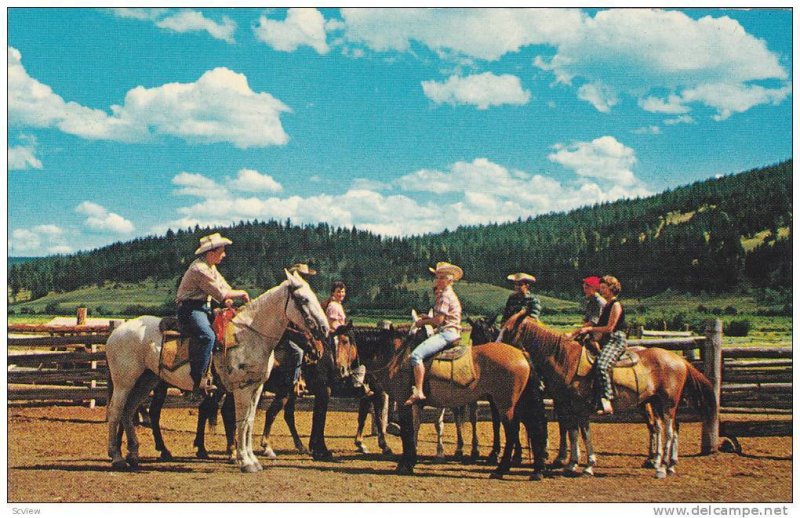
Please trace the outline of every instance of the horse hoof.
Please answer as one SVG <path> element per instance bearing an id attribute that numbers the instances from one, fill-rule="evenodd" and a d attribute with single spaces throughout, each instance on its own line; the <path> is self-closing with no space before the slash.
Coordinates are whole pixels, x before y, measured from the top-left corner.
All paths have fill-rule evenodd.
<path id="1" fill-rule="evenodd" d="M 540 471 L 534 471 L 530 476 L 529 480 L 534 481 L 540 481 L 544 479 L 544 474 Z"/>
<path id="2" fill-rule="evenodd" d="M 399 424 L 395 422 L 389 422 L 387 426 L 387 433 L 394 436 L 401 436 L 401 429 Z"/>
<path id="3" fill-rule="evenodd" d="M 134 470 L 138 469 L 139 465 L 139 461 L 138 457 L 137 457 L 129 455 L 126 457 L 126 461 L 130 469 Z"/>
<path id="4" fill-rule="evenodd" d="M 667 469 L 667 474 L 670 475 L 675 475 L 676 473 L 676 468 L 673 466 L 669 466 Z"/>
<path id="5" fill-rule="evenodd" d="M 491 465 L 497 465 L 498 461 L 498 456 L 496 453 L 491 453 L 487 458 L 486 460 L 486 464 Z"/>
<path id="6" fill-rule="evenodd" d="M 393 450 L 389 447 L 388 446 L 382 449 L 382 455 L 386 456 L 390 456 L 394 455 Z"/>
<path id="7" fill-rule="evenodd" d="M 566 459 L 561 459 L 557 458 L 551 463 L 550 467 L 552 468 L 559 469 L 565 467 L 567 462 Z"/>
<path id="8" fill-rule="evenodd" d="M 271 459 L 276 459 L 277 457 L 274 451 L 271 447 L 265 447 L 262 453 L 266 458 Z"/>
<path id="9" fill-rule="evenodd" d="M 196 457 L 199 459 L 206 460 L 210 459 L 210 457 L 208 453 L 205 449 L 198 449 L 196 453 Z"/>
<path id="10" fill-rule="evenodd" d="M 564 468 L 563 472 L 562 472 L 564 477 L 574 478 L 582 476 L 581 475 L 581 474 L 577 469 L 577 467 L 571 467 L 567 466 L 569 467 Z"/>
<path id="11" fill-rule="evenodd" d="M 162 450 L 160 454 L 160 460 L 169 462 L 174 460 L 174 458 L 170 451 L 166 450 Z"/>
<path id="12" fill-rule="evenodd" d="M 112 470 L 117 471 L 127 471 L 128 469 L 128 465 L 126 461 L 121 459 L 116 461 L 112 462 Z"/>
<path id="13" fill-rule="evenodd" d="M 242 465 L 240 469 L 242 473 L 255 473 L 259 471 L 260 471 L 256 464 L 244 464 L 246 465 Z"/>
<path id="14" fill-rule="evenodd" d="M 655 477 L 657 479 L 665 479 L 667 476 L 666 470 L 662 468 L 660 468 L 656 470 Z"/>
<path id="15" fill-rule="evenodd" d="M 589 466 L 584 469 L 583 474 L 585 476 L 594 476 L 595 474 L 592 466 Z"/>
<path id="16" fill-rule="evenodd" d="M 332 453 L 328 449 L 323 451 L 315 452 L 312 453 L 312 459 L 316 461 L 333 461 L 334 458 Z"/>
<path id="17" fill-rule="evenodd" d="M 492 472 L 489 477 L 490 479 L 501 480 L 504 478 L 504 473 Z"/>
<path id="18" fill-rule="evenodd" d="M 369 450 L 367 448 L 363 443 L 357 442 L 356 444 L 355 442 L 356 450 L 359 452 L 363 454 L 369 454 Z"/>
<path id="19" fill-rule="evenodd" d="M 651 468 L 649 469 L 655 468 L 655 464 L 653 460 L 651 459 L 646 459 L 643 464 L 642 467 L 645 468 Z"/>
<path id="20" fill-rule="evenodd" d="M 414 474 L 414 469 L 413 467 L 402 464 L 398 464 L 394 472 L 398 475 L 405 476 L 409 476 Z"/>

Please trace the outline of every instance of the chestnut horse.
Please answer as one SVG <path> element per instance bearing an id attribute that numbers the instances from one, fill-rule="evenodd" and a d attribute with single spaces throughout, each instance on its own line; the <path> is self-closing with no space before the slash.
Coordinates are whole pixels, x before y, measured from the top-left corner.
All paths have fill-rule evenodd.
<path id="1" fill-rule="evenodd" d="M 644 409 L 648 403 L 657 427 L 665 429 L 665 441 L 662 449 L 659 434 L 655 460 L 656 478 L 665 478 L 668 472 L 673 475 L 678 458 L 678 438 L 676 412 L 685 392 L 706 423 L 716 414 L 716 400 L 712 386 L 708 379 L 685 359 L 669 351 L 654 347 L 636 350 L 647 377 L 639 385 L 645 388 L 639 393 L 618 385 L 614 408 L 620 411 L 637 407 Z M 547 328 L 541 323 L 520 312 L 511 317 L 503 328 L 500 339 L 508 343 L 527 350 L 546 381 L 551 391 L 568 404 L 562 406 L 561 414 L 565 416 L 574 415 L 573 426 L 590 415 L 594 407 L 594 372 L 586 376 L 578 376 L 577 372 L 583 346 L 564 335 Z"/>
<path id="2" fill-rule="evenodd" d="M 532 480 L 539 480 L 543 477 L 546 443 L 546 422 L 543 403 L 534 383 L 539 384 L 523 352 L 506 344 L 488 343 L 470 348 L 477 380 L 467 387 L 461 387 L 435 379 L 426 379 L 428 399 L 424 403 L 431 406 L 452 408 L 467 405 L 489 396 L 497 406 L 506 435 L 506 443 L 501 460 L 491 478 L 502 478 L 510 469 L 513 440 L 518 436 L 520 420 L 526 427 L 534 456 Z M 355 333 L 361 360 L 380 385 L 395 401 L 405 401 L 411 393 L 412 375 L 408 357 L 419 339 L 394 329 L 359 329 Z M 419 420 L 421 408 L 419 404 L 400 407 L 400 422 L 403 451 L 395 472 L 402 475 L 412 474 L 417 460 L 415 422 Z"/>

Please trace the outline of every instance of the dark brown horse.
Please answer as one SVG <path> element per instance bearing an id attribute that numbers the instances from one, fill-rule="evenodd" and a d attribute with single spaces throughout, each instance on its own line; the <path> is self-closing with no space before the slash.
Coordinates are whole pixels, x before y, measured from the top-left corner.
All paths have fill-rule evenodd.
<path id="1" fill-rule="evenodd" d="M 716 400 L 711 383 L 704 375 L 683 358 L 669 351 L 657 347 L 636 350 L 646 378 L 639 382 L 642 390 L 637 392 L 618 385 L 614 408 L 619 411 L 637 407 L 642 409 L 649 403 L 656 423 L 662 423 L 665 430 L 665 442 L 663 448 L 658 447 L 655 465 L 657 478 L 664 478 L 669 473 L 674 473 L 678 457 L 678 442 L 676 413 L 683 394 L 687 395 L 706 422 L 716 414 Z M 594 376 L 592 371 L 588 376 L 578 376 L 577 371 L 582 352 L 582 345 L 560 333 L 548 329 L 544 325 L 520 312 L 509 319 L 502 330 L 501 340 L 527 350 L 553 392 L 561 399 L 570 403 L 562 408 L 564 417 L 573 414 L 576 418 L 575 423 L 592 413 L 594 400 L 593 391 Z"/>
<path id="2" fill-rule="evenodd" d="M 538 481 L 543 477 L 546 442 L 546 420 L 541 396 L 537 398 L 538 390 L 532 390 L 532 381 L 538 382 L 532 374 L 529 362 L 520 350 L 503 343 L 489 343 L 471 348 L 477 380 L 467 387 L 460 387 L 447 382 L 434 379 L 426 379 L 428 399 L 424 403 L 433 406 L 451 408 L 463 406 L 487 397 L 491 398 L 497 406 L 506 435 L 506 445 L 497 468 L 492 474 L 492 478 L 501 478 L 511 469 L 511 452 L 514 438 L 518 436 L 520 422 L 525 424 L 534 454 L 533 479 Z M 396 401 L 405 401 L 411 393 L 412 375 L 408 358 L 416 342 L 412 337 L 395 329 L 371 329 L 357 328 L 355 332 L 361 360 L 380 385 Z M 400 422 L 403 451 L 396 469 L 397 474 L 412 474 L 417 460 L 415 427 L 421 404 L 410 406 L 402 406 L 400 410 Z"/>

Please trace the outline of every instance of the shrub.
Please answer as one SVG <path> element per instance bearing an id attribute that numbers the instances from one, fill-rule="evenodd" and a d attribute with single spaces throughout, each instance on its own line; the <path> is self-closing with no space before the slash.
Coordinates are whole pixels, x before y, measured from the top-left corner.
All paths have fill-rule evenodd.
<path id="1" fill-rule="evenodd" d="M 697 307 L 697 312 L 705 314 L 706 313 L 709 311 L 703 304 L 699 304 Z"/>
<path id="2" fill-rule="evenodd" d="M 738 337 L 742 337 L 747 336 L 751 328 L 751 324 L 749 320 L 734 320 L 727 324 L 724 329 L 724 333 L 728 336 Z"/>
<path id="3" fill-rule="evenodd" d="M 58 314 L 59 310 L 59 304 L 56 302 L 51 302 L 46 305 L 44 309 L 44 313 L 49 314 Z"/>
<path id="4" fill-rule="evenodd" d="M 738 310 L 734 307 L 729 305 L 724 309 L 724 313 L 727 315 L 736 315 L 738 314 Z"/>

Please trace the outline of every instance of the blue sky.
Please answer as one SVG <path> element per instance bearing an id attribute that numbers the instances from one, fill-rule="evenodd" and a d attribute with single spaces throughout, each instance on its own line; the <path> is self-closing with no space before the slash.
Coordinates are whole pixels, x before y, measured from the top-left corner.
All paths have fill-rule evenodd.
<path id="1" fill-rule="evenodd" d="M 427 233 L 464 225 L 510 220 L 625 197 L 644 196 L 699 180 L 779 162 L 792 156 L 792 22 L 790 10 L 558 9 L 216 9 L 199 7 L 178 9 L 8 8 L 8 232 L 11 257 L 68 253 L 178 228 L 272 219 L 359 227 L 389 236 Z"/>

